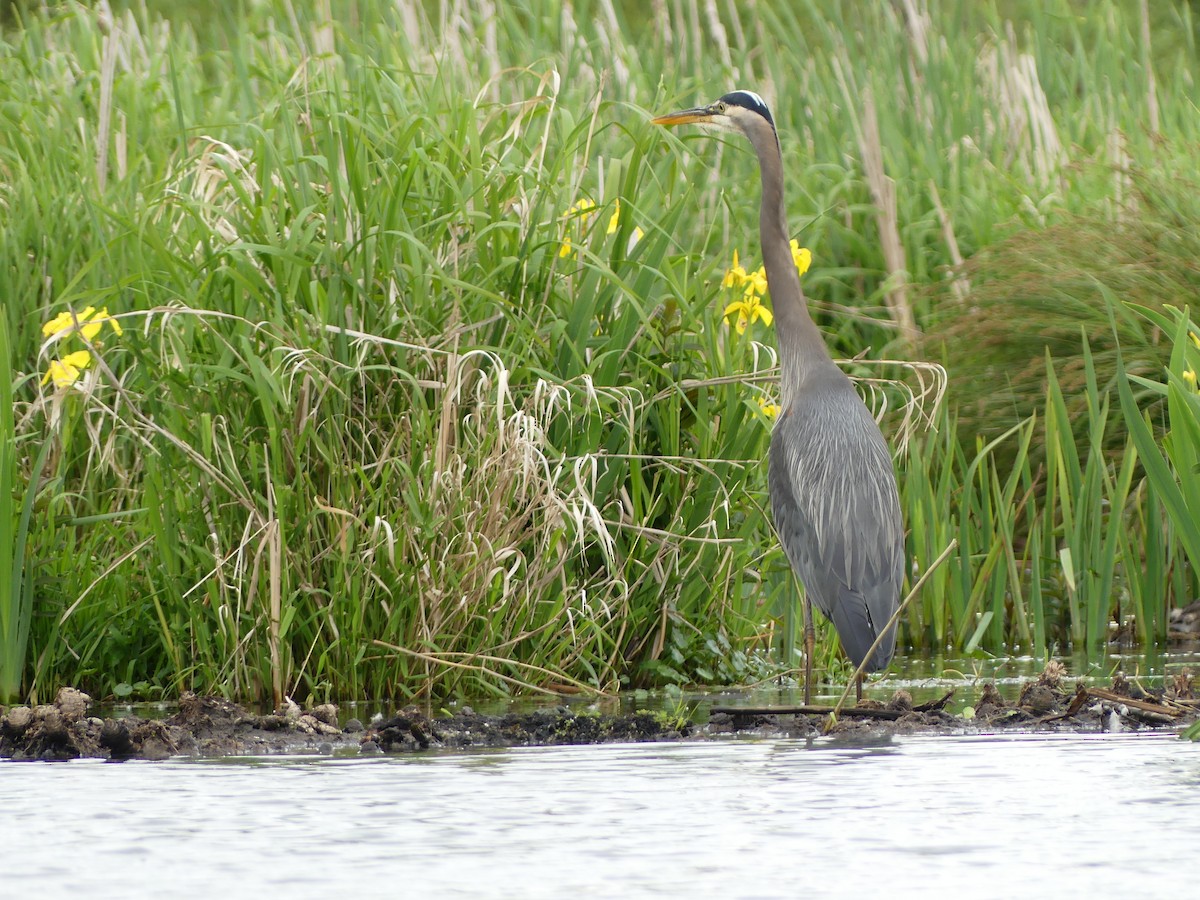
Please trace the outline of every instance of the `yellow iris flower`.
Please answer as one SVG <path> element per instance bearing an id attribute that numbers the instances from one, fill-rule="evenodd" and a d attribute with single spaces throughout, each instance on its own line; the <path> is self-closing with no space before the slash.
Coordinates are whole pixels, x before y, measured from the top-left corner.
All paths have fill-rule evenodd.
<path id="1" fill-rule="evenodd" d="M 575 231 L 581 234 L 585 233 L 590 229 L 592 220 L 599 208 L 595 202 L 588 198 L 582 198 L 563 214 L 563 218 L 579 220 Z M 614 211 L 607 224 L 606 235 L 612 235 L 618 230 L 620 222 L 620 203 L 619 199 L 614 202 Z M 577 255 L 570 234 L 564 236 L 559 254 L 563 258 Z M 627 251 L 631 250 L 644 236 L 643 230 L 636 225 L 630 236 Z"/>
<path id="2" fill-rule="evenodd" d="M 562 214 L 565 219 L 578 219 L 578 231 L 585 231 L 597 208 L 595 202 L 588 198 L 582 198 Z M 564 236 L 559 256 L 564 258 L 575 255 L 570 234 Z"/>
<path id="3" fill-rule="evenodd" d="M 778 416 L 780 409 L 779 405 L 769 401 L 761 395 L 756 399 L 760 409 L 767 418 L 774 419 Z"/>
<path id="4" fill-rule="evenodd" d="M 118 337 L 123 334 L 123 330 L 117 320 L 109 315 L 107 306 L 98 310 L 89 305 L 82 311 L 74 315 L 69 311 L 64 311 L 43 325 L 42 332 L 45 337 L 52 337 L 73 328 L 79 323 L 79 331 L 88 342 L 95 341 L 105 323 L 109 324 Z"/>
<path id="5" fill-rule="evenodd" d="M 760 320 L 766 325 L 771 325 L 773 321 L 773 315 L 770 309 L 762 304 L 758 295 L 748 291 L 743 295 L 743 299 L 733 302 L 726 307 L 723 314 L 727 321 L 736 316 L 735 326 L 738 333 L 743 334 L 748 326 L 754 322 Z"/>
<path id="6" fill-rule="evenodd" d="M 745 297 L 749 299 L 757 295 L 765 295 L 768 286 L 765 269 L 761 266 L 757 271 L 745 277 Z"/>
<path id="7" fill-rule="evenodd" d="M 797 239 L 792 239 L 790 243 L 793 259 L 797 267 L 799 274 L 804 275 L 810 267 L 812 258 L 811 251 L 807 248 L 800 247 Z"/>
<path id="8" fill-rule="evenodd" d="M 67 354 L 59 359 L 51 361 L 42 381 L 43 386 L 52 380 L 56 389 L 61 389 L 69 387 L 77 381 L 83 370 L 89 366 L 92 360 L 91 353 L 85 349 Z"/>
<path id="9" fill-rule="evenodd" d="M 606 234 L 611 235 L 617 231 L 619 225 L 620 213 L 620 202 L 619 199 L 614 202 L 614 212 L 610 218 L 606 232 Z"/>
<path id="10" fill-rule="evenodd" d="M 739 264 L 738 251 L 734 249 L 732 266 L 727 271 L 722 281 L 722 287 L 728 288 L 741 286 L 747 278 L 747 274 L 744 268 Z"/>
<path id="11" fill-rule="evenodd" d="M 123 330 L 118 321 L 109 314 L 107 307 L 97 308 L 89 306 L 78 312 L 64 311 L 45 323 L 42 328 L 43 336 L 49 339 L 68 340 L 72 332 L 76 332 L 89 343 L 100 344 L 98 337 L 106 324 L 117 336 L 123 335 Z M 60 390 L 70 387 L 92 363 L 94 357 L 88 348 L 67 353 L 50 362 L 42 380 L 43 385 L 53 382 L 55 388 Z"/>
<path id="12" fill-rule="evenodd" d="M 728 319 L 737 314 L 736 325 L 739 333 L 743 333 L 748 324 L 760 319 L 769 325 L 773 319 L 771 312 L 760 304 L 759 298 L 766 294 L 769 287 L 764 266 L 749 274 L 740 263 L 738 253 L 735 249 L 731 267 L 727 269 L 722 281 L 722 288 L 743 288 L 743 299 L 727 306 L 724 315 Z M 794 238 L 790 243 L 793 260 L 797 267 L 799 274 L 804 274 L 811 265 L 812 255 L 810 249 L 801 247 Z"/>

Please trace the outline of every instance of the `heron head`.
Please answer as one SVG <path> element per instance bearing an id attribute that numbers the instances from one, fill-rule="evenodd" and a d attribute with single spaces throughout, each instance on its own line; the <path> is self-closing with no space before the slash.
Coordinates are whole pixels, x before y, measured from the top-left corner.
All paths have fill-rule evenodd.
<path id="1" fill-rule="evenodd" d="M 764 122 L 774 131 L 774 122 L 770 111 L 760 95 L 750 91 L 738 90 L 727 94 L 707 106 L 691 108 L 654 118 L 652 123 L 667 126 L 692 123 L 712 126 L 749 135 Z"/>

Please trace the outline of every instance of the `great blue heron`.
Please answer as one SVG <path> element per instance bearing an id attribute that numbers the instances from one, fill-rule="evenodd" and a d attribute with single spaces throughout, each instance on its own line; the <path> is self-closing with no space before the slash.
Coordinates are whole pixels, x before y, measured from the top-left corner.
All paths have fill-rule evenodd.
<path id="1" fill-rule="evenodd" d="M 784 551 L 804 587 L 805 669 L 805 703 L 811 702 L 811 676 L 814 641 L 811 602 L 834 624 L 846 654 L 858 667 L 897 608 L 903 576 L 903 529 L 892 459 L 880 429 L 847 376 L 835 365 L 809 312 L 790 245 L 785 212 L 782 156 L 773 117 L 761 97 L 750 91 L 734 91 L 711 104 L 654 118 L 657 125 L 707 123 L 746 135 L 758 155 L 762 186 L 760 229 L 762 256 L 775 318 L 781 364 L 781 410 L 772 433 L 769 450 L 768 483 L 775 526 Z M 895 649 L 895 627 L 883 637 L 864 669 L 872 672 L 888 666 Z"/>

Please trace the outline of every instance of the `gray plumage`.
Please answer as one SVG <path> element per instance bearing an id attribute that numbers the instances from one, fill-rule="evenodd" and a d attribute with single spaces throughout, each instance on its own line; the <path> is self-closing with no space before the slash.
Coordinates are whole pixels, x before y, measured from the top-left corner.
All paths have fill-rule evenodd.
<path id="1" fill-rule="evenodd" d="M 768 478 L 773 517 L 782 546 L 812 602 L 835 626 L 847 655 L 856 666 L 862 663 L 876 638 L 896 610 L 903 574 L 903 546 L 898 498 L 888 450 L 879 428 L 847 378 L 839 371 L 799 392 L 779 417 L 771 437 Z M 888 666 L 895 648 L 894 626 L 876 649 L 865 669 L 872 672 Z"/>
<path id="2" fill-rule="evenodd" d="M 710 123 L 747 136 L 758 155 L 762 182 L 760 226 L 763 258 L 776 324 L 781 364 L 781 410 L 770 441 L 768 479 L 773 516 L 780 542 L 805 589 L 806 635 L 806 700 L 808 696 L 812 648 L 810 601 L 834 624 L 848 657 L 858 666 L 897 609 L 903 576 L 904 540 L 899 501 L 891 458 L 882 433 L 849 379 L 833 361 L 809 313 L 791 251 L 786 223 L 781 152 L 773 120 L 761 96 L 738 90 L 709 105 L 654 119 L 658 124 Z M 895 628 L 890 629 L 865 667 L 868 672 L 885 668 L 894 654 Z"/>

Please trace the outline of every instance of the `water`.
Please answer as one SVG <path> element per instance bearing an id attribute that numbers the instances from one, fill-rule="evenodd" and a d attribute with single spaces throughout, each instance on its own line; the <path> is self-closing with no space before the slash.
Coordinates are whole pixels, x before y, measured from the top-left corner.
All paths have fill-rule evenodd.
<path id="1" fill-rule="evenodd" d="M 1043 672 L 1047 661 L 1033 657 L 992 657 L 981 654 L 975 657 L 957 658 L 898 656 L 883 676 L 870 676 L 863 696 L 887 703 L 898 689 L 908 691 L 917 703 L 932 701 L 952 690 L 956 693 L 947 709 L 957 714 L 977 700 L 985 683 L 993 685 L 1001 696 L 1015 701 L 1023 685 Z M 1200 672 L 1200 650 L 1193 644 L 1162 649 L 1121 651 L 1109 648 L 1105 654 L 1092 658 L 1081 652 L 1070 656 L 1054 657 L 1067 665 L 1063 683 L 1068 690 L 1080 679 L 1093 686 L 1110 687 L 1114 673 L 1120 671 L 1147 691 L 1164 687 L 1164 681 L 1185 672 Z M 762 685 L 752 690 L 738 689 L 685 693 L 683 699 L 697 708 L 702 722 L 707 705 L 794 706 L 803 702 L 802 685 L 793 680 L 783 685 Z M 833 706 L 841 697 L 844 685 L 825 682 L 815 687 L 813 703 Z M 633 705 L 656 709 L 671 708 L 671 699 L 653 695 Z"/>
<path id="2" fill-rule="evenodd" d="M 833 738 L 529 749 L 385 759 L 325 758 L 153 763 L 0 763 L 0 844 L 5 852 L 0 897 L 133 897 L 148 891 L 176 897 L 325 897 L 336 896 L 472 898 L 650 897 L 965 896 L 1190 896 L 1196 889 L 1191 854 L 1200 841 L 1200 746 L 1165 735 L 1092 735 L 1084 736 L 896 737 L 865 744 Z"/>
<path id="3" fill-rule="evenodd" d="M 984 684 L 991 683 L 1005 699 L 1016 700 L 1024 683 L 1042 673 L 1046 660 L 1030 657 L 992 657 L 981 654 L 971 657 L 941 657 L 897 656 L 885 675 L 869 677 L 863 696 L 887 703 L 900 688 L 909 692 L 917 703 L 932 701 L 952 690 L 956 692 L 947 710 L 957 713 L 976 702 Z M 792 677 L 750 688 L 739 687 L 663 692 L 626 691 L 615 697 L 596 698 L 529 695 L 521 698 L 496 698 L 471 701 L 469 705 L 478 713 L 493 715 L 565 706 L 614 714 L 645 710 L 689 714 L 698 724 L 707 721 L 710 705 L 795 706 L 803 702 L 802 684 Z M 1164 681 L 1186 671 L 1200 672 L 1200 646 L 1190 644 L 1158 649 L 1119 652 L 1112 650 L 1092 659 L 1083 653 L 1058 658 L 1066 664 L 1069 673 L 1064 680 L 1068 689 L 1079 678 L 1090 684 L 1109 687 L 1114 671 L 1121 670 L 1147 690 L 1163 687 Z M 166 718 L 179 710 L 176 704 L 161 702 L 107 704 L 92 708 L 92 714 L 107 716 L 135 714 L 145 718 Z M 351 717 L 367 723 L 375 714 L 393 715 L 395 704 L 384 701 L 339 703 L 339 714 L 343 726 Z M 815 685 L 813 703 L 831 706 L 840 699 L 844 685 L 825 682 Z M 452 700 L 424 711 L 432 716 L 455 711 L 462 704 Z M 268 706 L 252 711 L 264 713 L 272 711 Z"/>

